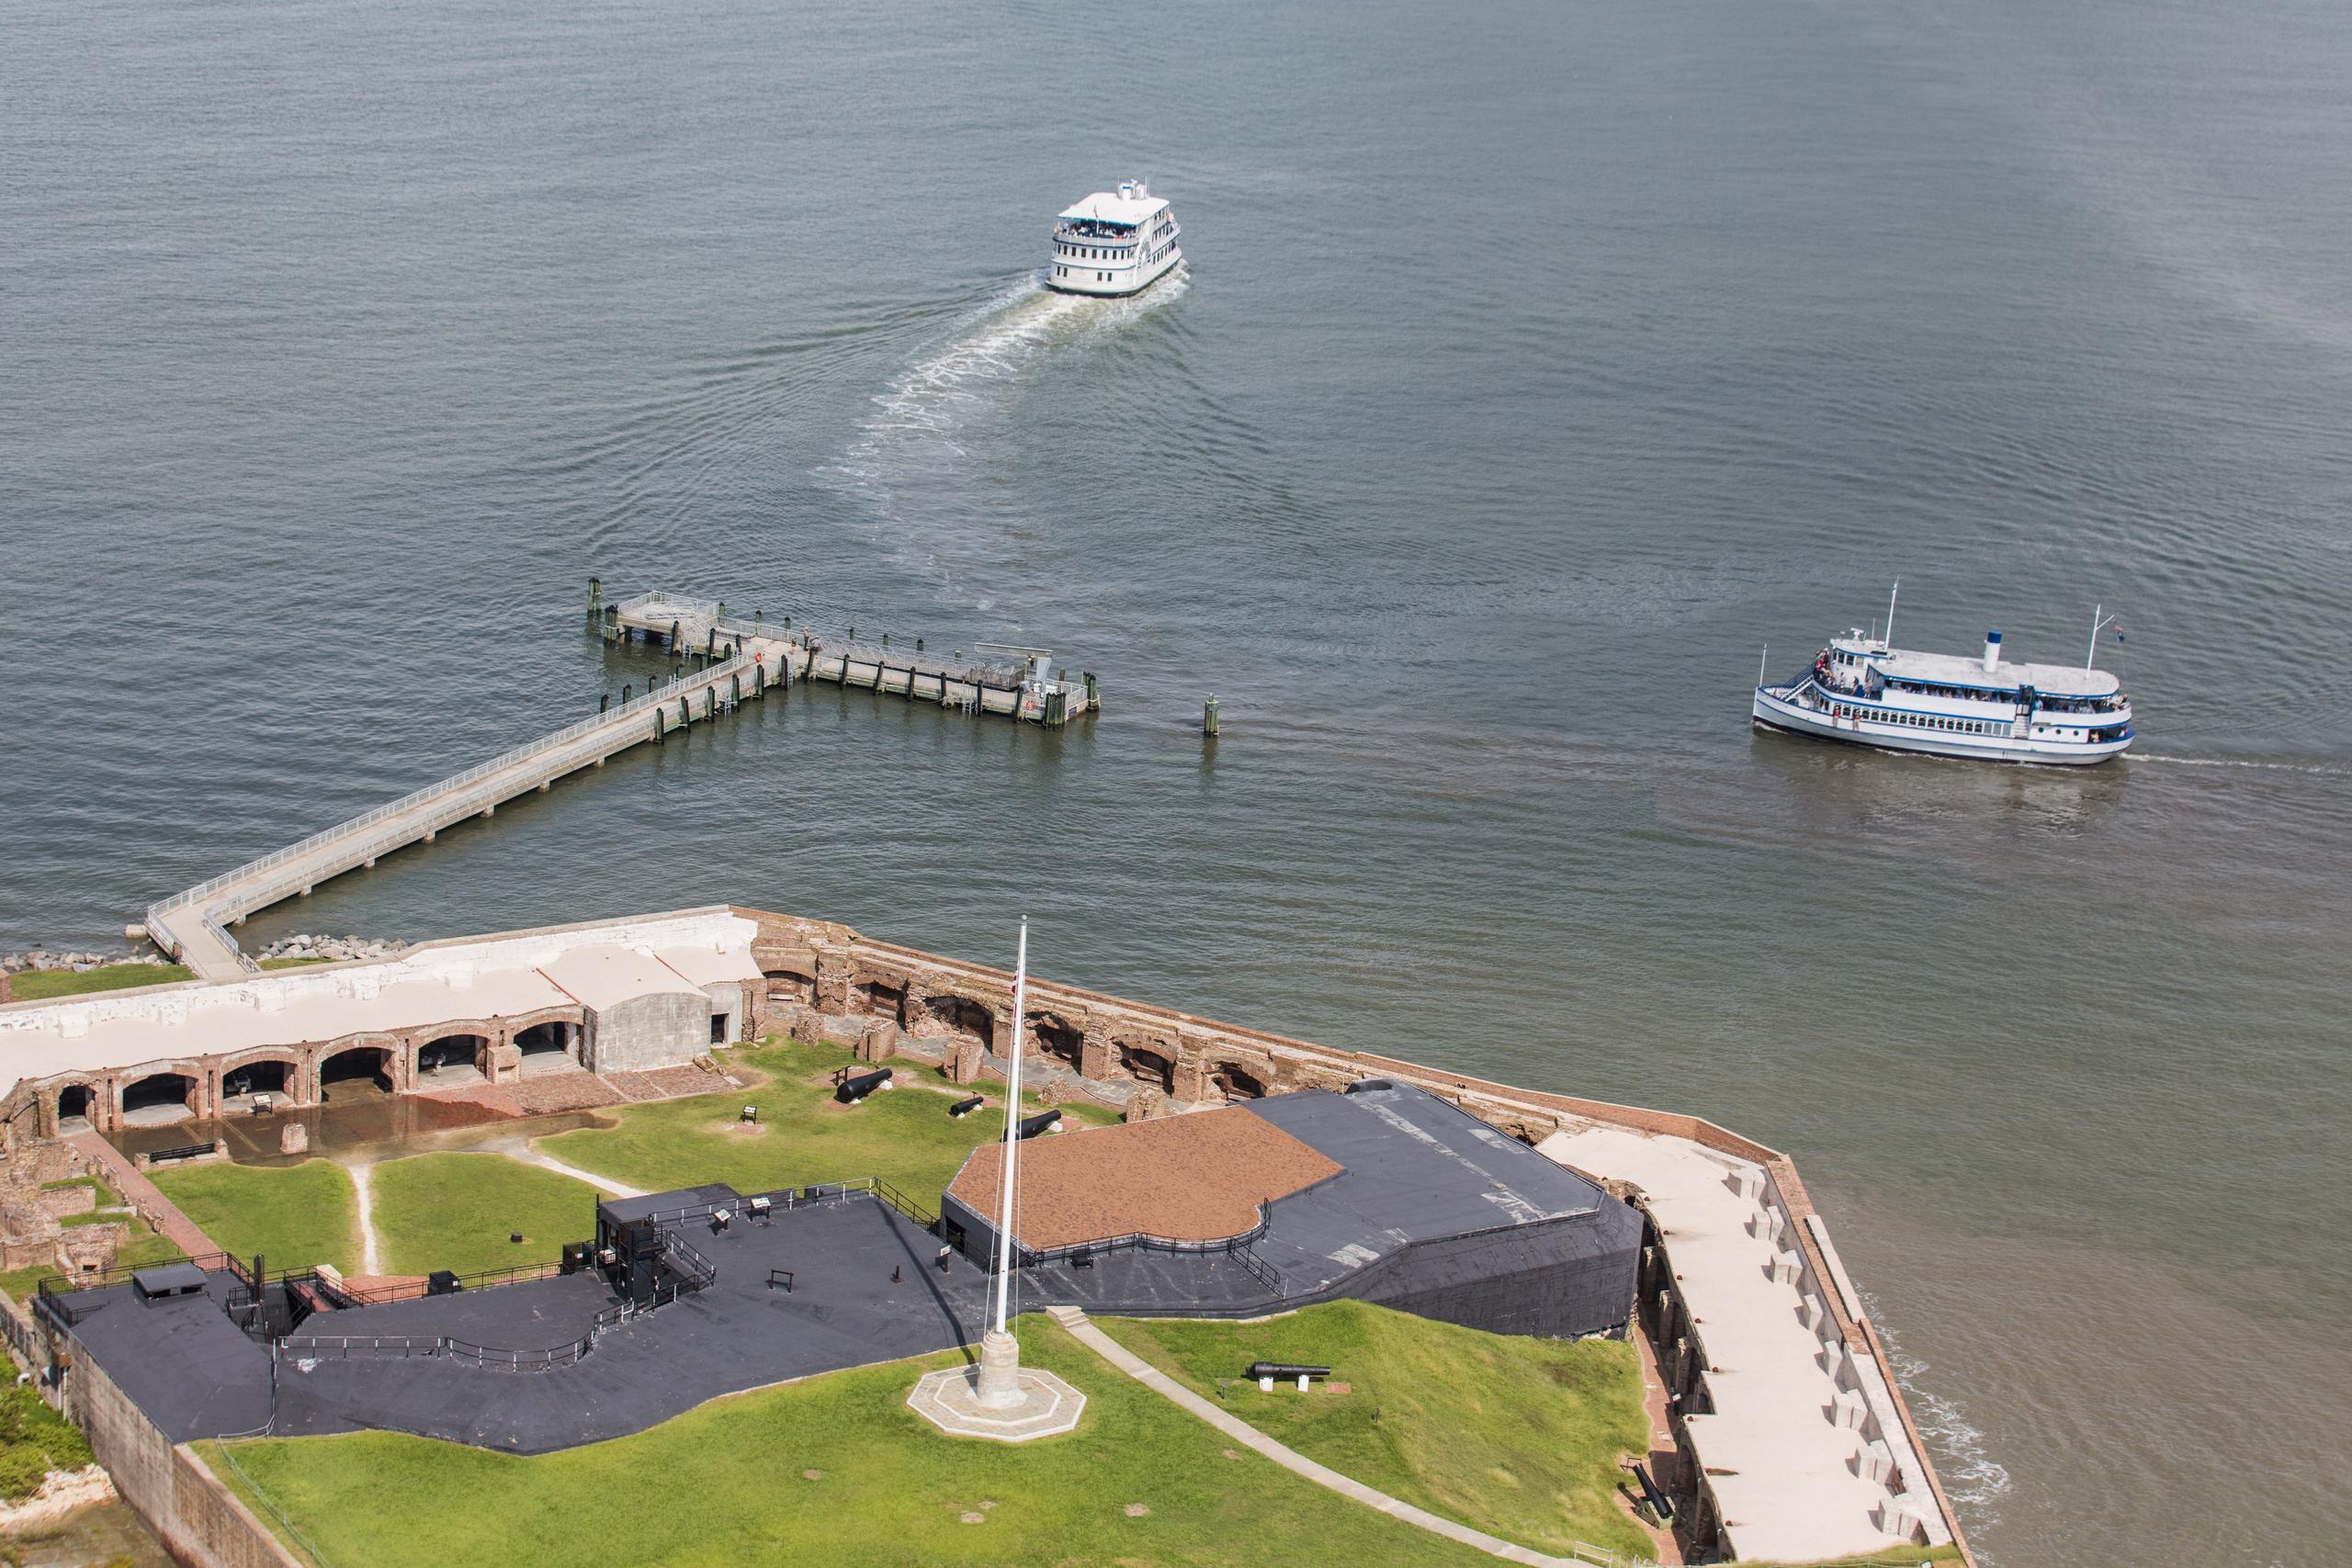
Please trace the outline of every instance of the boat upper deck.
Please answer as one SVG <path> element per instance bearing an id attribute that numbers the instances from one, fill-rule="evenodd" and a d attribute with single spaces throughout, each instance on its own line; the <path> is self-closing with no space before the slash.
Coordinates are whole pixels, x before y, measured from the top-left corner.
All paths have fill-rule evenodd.
<path id="1" fill-rule="evenodd" d="M 2025 685 L 2046 696 L 2109 697 L 2120 692 L 2120 681 L 2114 673 L 2095 669 L 1999 660 L 1989 672 L 1979 658 L 1887 649 L 1860 637 L 1835 638 L 1830 647 L 1863 661 L 1889 682 L 1949 687 L 2007 696 Z"/>

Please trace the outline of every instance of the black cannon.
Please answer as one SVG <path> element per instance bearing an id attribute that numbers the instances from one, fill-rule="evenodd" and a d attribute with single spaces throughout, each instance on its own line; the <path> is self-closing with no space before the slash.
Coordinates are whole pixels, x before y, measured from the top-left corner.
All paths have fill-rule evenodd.
<path id="1" fill-rule="evenodd" d="M 1247 1376 L 1258 1382 L 1261 1389 L 1271 1392 L 1275 1380 L 1295 1381 L 1300 1391 L 1305 1393 L 1310 1378 L 1318 1377 L 1329 1378 L 1331 1371 L 1328 1366 L 1291 1363 L 1282 1363 L 1260 1360 L 1252 1363 L 1247 1370 Z"/>
<path id="2" fill-rule="evenodd" d="M 1032 1117 L 1025 1118 L 1020 1122 L 1018 1133 L 1020 1138 L 1025 1140 L 1057 1128 L 1062 1119 L 1062 1112 L 1057 1109 L 1051 1109 Z"/>
<path id="3" fill-rule="evenodd" d="M 835 1097 L 838 1102 L 845 1104 L 857 1104 L 870 1094 L 888 1086 L 895 1073 L 892 1068 L 883 1067 L 871 1072 L 844 1077 L 836 1089 Z"/>
<path id="4" fill-rule="evenodd" d="M 978 1095 L 957 1101 L 951 1106 L 949 1111 L 951 1118 L 960 1119 L 981 1108 L 984 1103 L 984 1097 Z"/>
<path id="5" fill-rule="evenodd" d="M 1377 1077 L 1367 1077 L 1351 1082 L 1345 1087 L 1342 1092 L 1351 1094 L 1361 1091 L 1374 1091 L 1392 1089 L 1395 1086 L 1392 1080 Z"/>
<path id="6" fill-rule="evenodd" d="M 1669 1497 L 1655 1482 L 1645 1467 L 1638 1462 L 1632 1464 L 1632 1470 L 1643 1492 L 1645 1499 L 1658 1522 L 1664 1525 L 1674 1517 L 1674 1506 Z"/>

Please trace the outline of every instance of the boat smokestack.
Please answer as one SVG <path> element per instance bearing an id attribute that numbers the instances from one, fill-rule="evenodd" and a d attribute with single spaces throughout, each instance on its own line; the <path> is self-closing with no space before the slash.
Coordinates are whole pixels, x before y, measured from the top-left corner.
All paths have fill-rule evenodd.
<path id="1" fill-rule="evenodd" d="M 1987 630 L 1983 659 L 1983 670 L 1989 674 L 1996 671 L 2001 651 L 2002 635 L 1998 630 Z"/>

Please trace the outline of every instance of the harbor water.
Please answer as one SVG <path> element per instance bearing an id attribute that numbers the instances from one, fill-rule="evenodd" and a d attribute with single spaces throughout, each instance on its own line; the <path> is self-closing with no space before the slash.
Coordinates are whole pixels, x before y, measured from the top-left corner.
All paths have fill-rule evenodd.
<path id="1" fill-rule="evenodd" d="M 130 8 L 19 0 L 0 49 L 0 536 L 11 757 L 0 775 L 0 948 L 104 942 L 150 901 L 555 728 L 665 666 L 582 632 L 588 575 L 943 649 L 1035 644 L 1103 678 L 1103 712 L 1057 732 L 814 685 L 519 801 L 252 921 L 249 947 L 294 929 L 422 938 L 727 900 L 843 919 L 874 935 L 1003 964 L 1025 913 L 1039 970 L 1091 987 L 1534 1086 L 1697 1111 L 1792 1152 L 1894 1347 L 1973 1537 L 1996 1565 L 2322 1562 L 2351 1534 L 2352 1155 L 2352 293 L 2351 33 L 2321 0 L 2199 8 L 2171 0 L 1701 0 L 1688 6 L 1197 4 L 1091 19 L 1042 4 L 470 7 L 433 0 Z M 1905 645 L 2078 663 L 2098 604 L 2143 730 L 2128 761 L 2076 772 L 1939 764 L 1750 733 L 1747 692 L 1883 610 L 1899 575 Z M 1176 204 L 1188 270 L 1130 302 L 1041 291 L 1052 213 L 1138 175 Z"/>

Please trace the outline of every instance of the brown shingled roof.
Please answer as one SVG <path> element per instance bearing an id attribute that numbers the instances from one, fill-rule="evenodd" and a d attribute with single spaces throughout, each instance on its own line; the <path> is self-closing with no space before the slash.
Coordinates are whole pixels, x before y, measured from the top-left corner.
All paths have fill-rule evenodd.
<path id="1" fill-rule="evenodd" d="M 1238 1106 L 1032 1139 L 1022 1145 L 1015 1226 L 1023 1247 L 1045 1250 L 1137 1233 L 1175 1240 L 1211 1241 L 1244 1233 L 1257 1224 L 1261 1205 L 1340 1173 L 1342 1167 L 1281 1129 Z M 956 1198 L 993 1223 L 1001 1201 L 1001 1142 L 977 1148 L 948 1189 Z"/>

